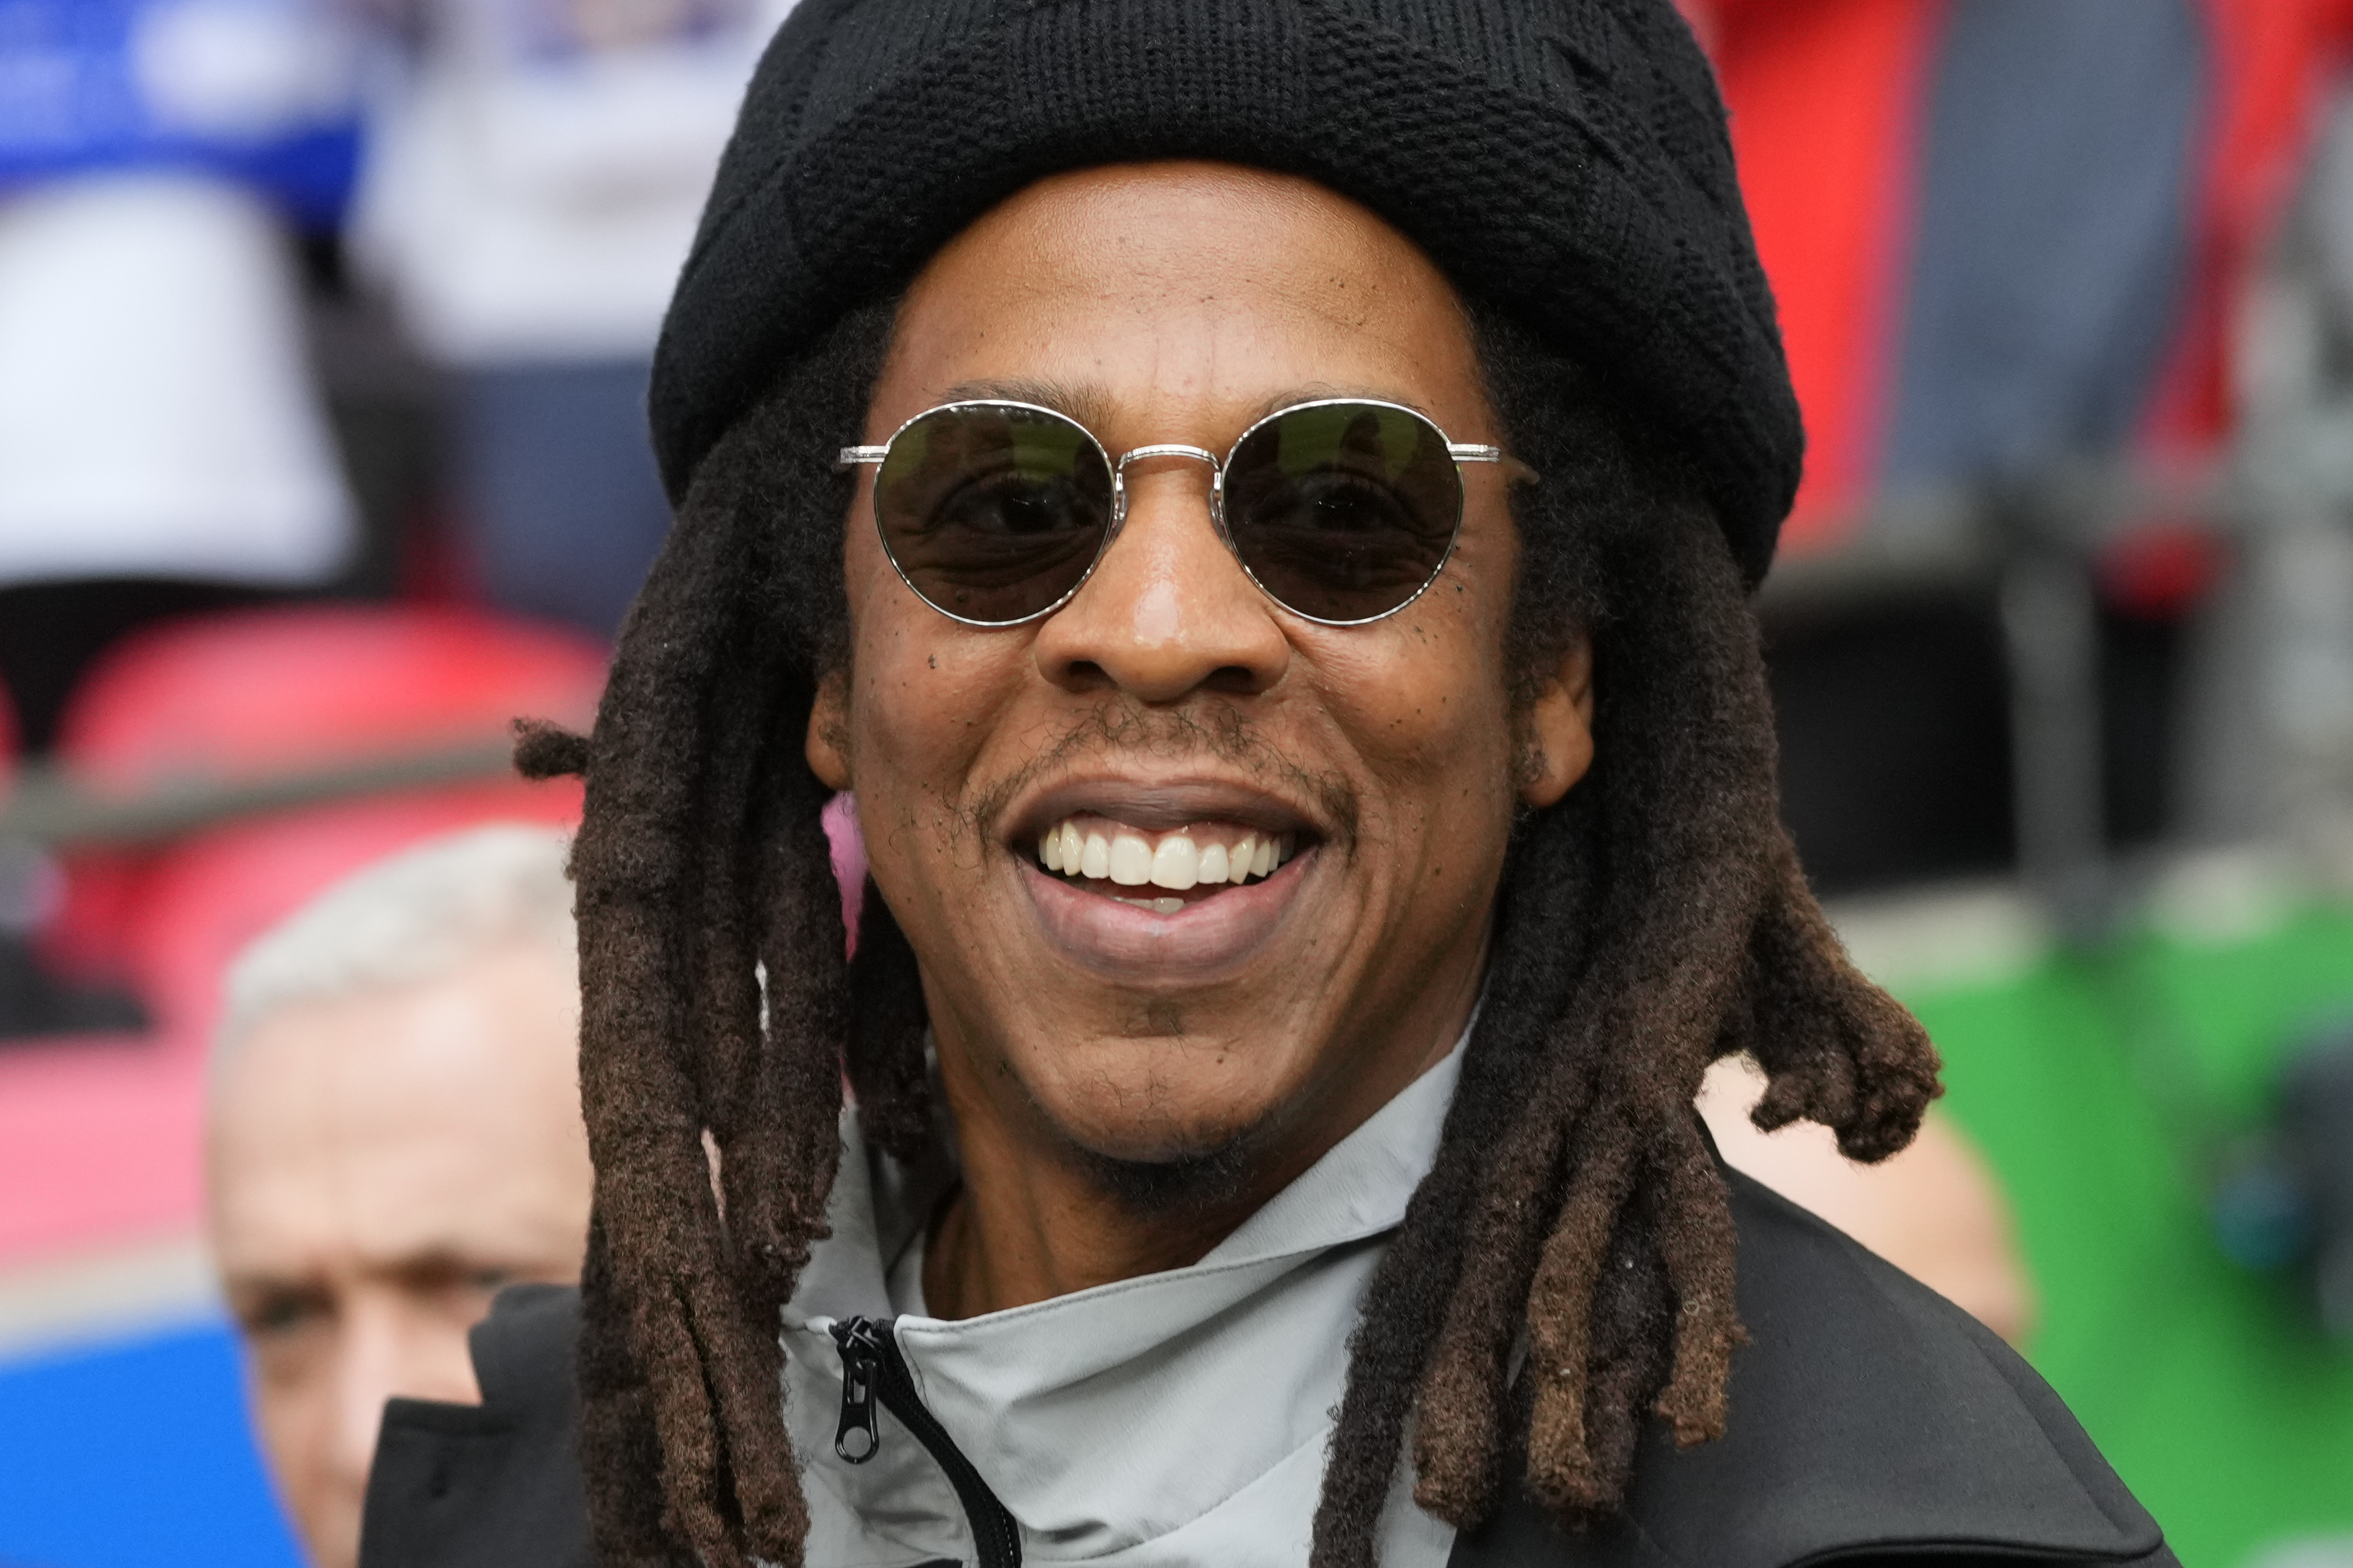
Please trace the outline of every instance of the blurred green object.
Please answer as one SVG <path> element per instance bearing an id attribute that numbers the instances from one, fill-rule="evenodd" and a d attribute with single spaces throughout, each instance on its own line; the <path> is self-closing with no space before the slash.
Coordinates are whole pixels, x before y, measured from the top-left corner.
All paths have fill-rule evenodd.
<path id="1" fill-rule="evenodd" d="M 2254 1270 L 2225 1255 L 2211 1208 L 2234 1141 L 2263 1124 L 2279 1062 L 2322 1025 L 2353 1016 L 2353 903 L 2299 899 L 2245 867 L 2182 880 L 2107 952 L 2091 955 L 2014 938 L 1976 973 L 1959 973 L 1916 918 L 1903 945 L 1928 963 L 1875 962 L 1867 918 L 1848 928 L 1859 962 L 1891 985 L 1925 1022 L 1947 1058 L 1947 1105 L 2005 1179 L 2041 1299 L 2040 1324 L 2028 1352 L 2167 1531 L 2186 1568 L 2242 1568 L 2268 1543 L 2353 1530 L 2353 1347 L 2323 1335 L 2305 1283 L 2292 1272 Z"/>

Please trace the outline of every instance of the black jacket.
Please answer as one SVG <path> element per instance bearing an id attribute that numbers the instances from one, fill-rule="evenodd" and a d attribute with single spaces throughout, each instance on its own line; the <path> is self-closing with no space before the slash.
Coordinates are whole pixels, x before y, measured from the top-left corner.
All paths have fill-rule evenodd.
<path id="1" fill-rule="evenodd" d="M 1730 1175 L 1739 1238 L 1739 1303 L 1752 1342 L 1735 1358 L 1728 1436 L 1681 1454 L 1654 1430 L 1620 1521 L 1588 1536 L 1564 1535 L 1523 1502 L 1506 1508 L 1485 1531 L 1459 1540 L 1450 1568 L 1889 1568 L 1930 1561 L 1943 1568 L 2097 1563 L 2179 1568 L 2155 1523 L 2126 1490 L 2053 1393 L 2006 1346 L 1967 1315 L 1801 1210 L 1736 1173 Z M 533 1286 L 506 1292 L 471 1340 L 484 1405 L 470 1408 L 397 1399 L 388 1405 L 366 1504 L 360 1568 L 590 1568 L 585 1499 L 573 1448 L 575 1292 Z"/>

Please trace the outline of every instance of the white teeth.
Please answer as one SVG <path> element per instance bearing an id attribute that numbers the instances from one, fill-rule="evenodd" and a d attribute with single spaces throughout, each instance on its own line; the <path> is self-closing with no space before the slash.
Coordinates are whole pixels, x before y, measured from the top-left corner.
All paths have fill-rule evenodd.
<path id="1" fill-rule="evenodd" d="M 1254 836 L 1244 836 L 1229 853 L 1228 881 L 1238 885 L 1246 881 L 1250 874 L 1253 862 L 1253 847 L 1257 841 Z"/>
<path id="2" fill-rule="evenodd" d="M 1235 843 L 1199 842 L 1192 829 L 1171 833 L 1155 843 L 1132 829 L 1082 832 L 1074 819 L 1067 819 L 1040 835 L 1038 858 L 1046 869 L 1070 877 L 1109 881 L 1126 887 L 1155 886 L 1180 892 L 1198 886 L 1240 885 L 1269 875 L 1294 855 L 1295 835 L 1245 832 Z M 1130 900 L 1141 905 L 1151 900 Z"/>
<path id="3" fill-rule="evenodd" d="M 1123 831 L 1113 837 L 1108 850 L 1108 874 L 1111 880 L 1123 886 L 1142 886 L 1152 880 L 1153 850 L 1142 837 Z"/>
<path id="4" fill-rule="evenodd" d="M 1199 857 L 1190 837 L 1181 833 L 1164 838 L 1153 852 L 1148 879 L 1155 885 L 1179 891 L 1192 888 L 1200 879 L 1198 872 Z"/>
<path id="5" fill-rule="evenodd" d="M 1164 915 L 1172 915 L 1181 912 L 1185 907 L 1185 900 L 1171 897 L 1150 899 L 1117 899 L 1120 902 Z"/>

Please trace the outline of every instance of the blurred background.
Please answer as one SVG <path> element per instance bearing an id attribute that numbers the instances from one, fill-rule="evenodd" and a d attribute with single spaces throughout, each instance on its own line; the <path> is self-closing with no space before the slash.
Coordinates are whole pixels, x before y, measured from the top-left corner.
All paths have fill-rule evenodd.
<path id="1" fill-rule="evenodd" d="M 1684 0 L 1724 80 L 1746 192 L 1810 431 L 1806 489 L 1759 605 L 1780 713 L 1787 816 L 1856 957 L 1926 1020 L 1948 1062 L 1947 1111 L 2006 1199 L 2025 1277 L 2024 1346 L 2196 1568 L 2353 1566 L 2353 0 Z M 577 786 L 518 783 L 503 766 L 511 716 L 587 721 L 610 636 L 667 522 L 641 416 L 652 336 L 745 77 L 789 0 L 0 0 L 0 1565 L 293 1564 L 298 1557 L 247 1434 L 237 1356 L 201 1241 L 204 1067 L 225 964 L 247 942 L 353 869 L 473 822 L 570 822 Z"/>

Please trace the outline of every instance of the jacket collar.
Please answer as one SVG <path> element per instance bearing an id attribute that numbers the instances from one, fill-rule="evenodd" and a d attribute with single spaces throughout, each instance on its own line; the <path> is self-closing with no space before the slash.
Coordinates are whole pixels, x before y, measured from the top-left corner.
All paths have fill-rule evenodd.
<path id="1" fill-rule="evenodd" d="M 2041 1563 L 2171 1563 L 2156 1523 L 2123 1487 L 2053 1392 L 2005 1344 L 1962 1311 L 1815 1217 L 1737 1173 L 1727 1172 L 1739 1239 L 1738 1304 L 1751 1341 L 1734 1359 L 1726 1436 L 1687 1451 L 1676 1451 L 1657 1422 L 1646 1436 L 1623 1519 L 1586 1537 L 1562 1534 L 1517 1500 L 1455 1552 L 1455 1568 L 1545 1564 L 1566 1568 L 1785 1568 L 1855 1557 L 1943 1557 L 1974 1552 Z"/>
<path id="2" fill-rule="evenodd" d="M 1459 1069 L 1459 1047 L 1293 1182 L 1198 1264 L 956 1322 L 898 1312 L 896 1339 L 923 1402 L 1021 1525 L 1028 1556 L 1039 1561 L 1113 1558 L 1124 1565 L 1303 1562 L 1331 1415 L 1345 1381 L 1347 1341 L 1366 1281 L 1433 1157 Z M 952 1171 L 910 1172 L 869 1149 L 845 1117 L 843 1164 L 829 1215 L 833 1236 L 817 1247 L 785 1319 L 786 1410 L 811 1499 L 811 1565 L 906 1562 L 961 1555 L 962 1514 L 935 1467 L 913 1441 L 886 1426 L 872 1458 L 849 1465 L 833 1449 L 841 1374 L 828 1327 L 841 1317 L 892 1317 L 890 1267 L 929 1215 Z M 1452 1531 L 1407 1507 L 1395 1519 L 1393 1565 L 1442 1563 Z"/>

